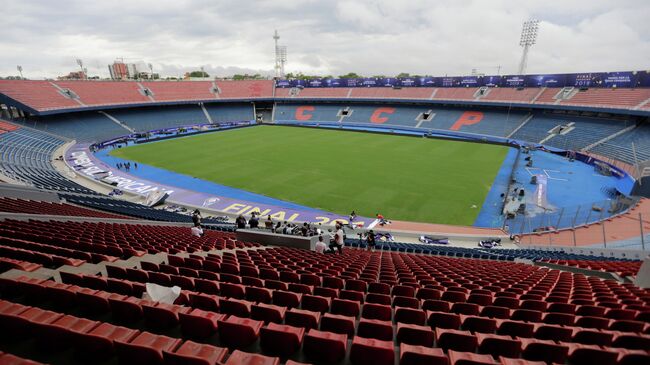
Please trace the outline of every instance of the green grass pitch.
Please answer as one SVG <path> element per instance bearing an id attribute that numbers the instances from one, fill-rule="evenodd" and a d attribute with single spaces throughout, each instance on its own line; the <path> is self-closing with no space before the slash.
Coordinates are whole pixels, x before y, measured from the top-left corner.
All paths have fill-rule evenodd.
<path id="1" fill-rule="evenodd" d="M 471 225 L 477 216 L 494 179 L 507 153 L 508 147 L 485 144 L 333 130 L 279 126 L 257 126 L 133 146 L 112 151 L 112 155 L 237 188 L 327 211 L 347 215 L 353 208 L 360 216 L 373 217 L 379 211 L 388 219 L 461 225 Z"/>

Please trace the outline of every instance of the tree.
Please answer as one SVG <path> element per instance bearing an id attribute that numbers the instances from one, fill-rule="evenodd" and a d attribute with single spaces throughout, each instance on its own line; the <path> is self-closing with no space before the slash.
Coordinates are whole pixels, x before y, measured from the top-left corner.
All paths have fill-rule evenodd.
<path id="1" fill-rule="evenodd" d="M 236 74 L 232 76 L 233 81 L 234 80 L 258 80 L 263 79 L 262 75 L 258 74 L 248 75 L 250 74 Z"/>
<path id="2" fill-rule="evenodd" d="M 208 73 L 204 71 L 199 70 L 197 71 L 193 71 L 189 73 L 189 77 L 200 78 L 206 78 L 210 77 Z"/>
<path id="3" fill-rule="evenodd" d="M 339 76 L 339 78 L 346 79 L 358 78 L 362 78 L 363 77 L 353 72 L 350 72 L 350 73 L 343 75 Z"/>
<path id="4" fill-rule="evenodd" d="M 400 73 L 395 77 L 400 78 L 406 78 L 410 77 L 410 74 L 408 73 L 401 72 L 403 73 Z"/>

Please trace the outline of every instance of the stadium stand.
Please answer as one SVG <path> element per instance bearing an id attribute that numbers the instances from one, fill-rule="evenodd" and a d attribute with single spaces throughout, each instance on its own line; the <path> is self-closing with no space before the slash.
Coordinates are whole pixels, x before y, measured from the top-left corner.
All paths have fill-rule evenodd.
<path id="1" fill-rule="evenodd" d="M 479 88 L 437 88 L 415 87 L 392 88 L 388 87 L 352 88 L 304 88 L 300 89 L 282 88 L 275 89 L 273 80 L 223 81 L 125 82 L 103 81 L 54 81 L 0 80 L 0 93 L 38 111 L 48 111 L 108 105 L 122 105 L 161 102 L 194 101 L 206 101 L 215 99 L 254 98 L 312 98 L 385 99 L 454 100 L 496 102 L 518 102 L 538 104 L 552 104 L 590 106 L 626 109 L 647 108 L 647 101 L 650 97 L 650 91 L 646 88 L 590 88 L 583 91 L 575 90 L 569 94 L 567 99 L 558 101 L 555 97 L 562 90 L 558 88 L 489 88 L 483 97 L 479 92 Z M 143 90 L 150 90 L 149 95 Z M 72 91 L 66 95 L 66 90 Z"/>
<path id="2" fill-rule="evenodd" d="M 633 108 L 650 98 L 650 89 L 645 88 L 633 89 L 603 88 L 591 88 L 584 91 L 579 91 L 570 98 L 562 101 L 562 105 L 566 104 L 592 106 L 609 106 Z"/>
<path id="3" fill-rule="evenodd" d="M 254 111 L 250 104 L 238 104 L 234 103 L 222 104 L 216 104 L 205 104 L 204 106 L 211 118 L 213 122 L 224 122 L 245 121 L 254 120 Z"/>
<path id="4" fill-rule="evenodd" d="M 216 98 L 213 82 L 209 81 L 194 81 L 190 82 L 141 82 L 141 85 L 151 91 L 153 99 L 157 101 L 208 100 Z"/>
<path id="5" fill-rule="evenodd" d="M 533 102 L 536 96 L 540 95 L 544 90 L 541 88 L 526 88 L 522 89 L 514 88 L 489 88 L 486 94 L 480 97 L 480 101 L 520 102 L 524 102 L 528 103 Z"/>
<path id="6" fill-rule="evenodd" d="M 555 98 L 562 89 L 558 88 L 543 88 L 543 91 L 539 94 L 535 100 L 536 105 L 537 104 L 552 104 L 559 103 L 559 100 Z"/>
<path id="7" fill-rule="evenodd" d="M 41 189 L 75 193 L 96 194 L 93 191 L 71 181 L 60 174 L 51 164 L 52 155 L 64 142 L 54 136 L 27 128 L 20 128 L 13 131 L 0 134 L 0 171 L 7 176 Z"/>
<path id="8" fill-rule="evenodd" d="M 275 89 L 275 97 L 280 98 L 347 98 L 351 92 L 351 88 L 307 88 L 301 89 L 295 88 L 293 89 L 288 88 L 284 89 Z"/>
<path id="9" fill-rule="evenodd" d="M 35 252 L 48 249 L 50 253 L 73 258 L 89 262 L 114 261 L 118 258 L 127 259 L 132 256 L 141 256 L 146 253 L 168 252 L 173 253 L 202 250 L 207 251 L 217 247 L 223 249 L 226 245 L 225 239 L 230 237 L 229 233 L 206 230 L 202 237 L 190 236 L 188 227 L 138 225 L 117 223 L 107 223 L 60 221 L 23 221 L 6 219 L 0 223 L 0 228 L 4 246 L 9 245 L 12 250 L 31 250 Z M 56 261 L 47 260 L 50 265 L 57 265 Z M 84 252 L 89 254 L 79 254 Z"/>
<path id="10" fill-rule="evenodd" d="M 243 99 L 254 98 L 272 98 L 274 94 L 274 84 L 273 80 L 258 80 L 252 81 L 247 80 L 243 81 L 217 81 L 215 82 L 219 90 L 219 99 L 235 99 L 239 98 Z"/>
<path id="11" fill-rule="evenodd" d="M 135 82 L 107 81 L 55 81 L 53 84 L 64 90 L 69 90 L 78 96 L 79 101 L 86 105 L 98 106 L 105 105 L 117 105 L 137 103 L 149 102 L 149 99 L 139 91 L 139 85 Z"/>
<path id="12" fill-rule="evenodd" d="M 650 123 L 647 121 L 641 123 L 637 128 L 622 134 L 609 140 L 605 143 L 600 144 L 591 149 L 590 152 L 613 158 L 630 164 L 634 164 L 638 161 L 644 161 L 650 159 Z M 636 154 L 636 160 L 635 158 L 632 145 L 634 144 Z"/>
<path id="13" fill-rule="evenodd" d="M 68 216 L 89 217 L 120 219 L 130 219 L 129 217 L 120 215 L 111 214 L 63 203 L 56 203 L 7 198 L 0 198 L 0 212 L 36 214 Z"/>
<path id="14" fill-rule="evenodd" d="M 632 285 L 520 263 L 493 265 L 494 261 L 397 253 L 382 254 L 350 249 L 342 255 L 323 255 L 292 248 L 242 249 L 229 252 L 183 257 L 168 253 L 163 263 L 141 262 L 136 269 L 107 264 L 107 276 L 61 273 L 62 282 L 24 277 L 0 280 L 0 323 L 4 336 L 11 332 L 12 343 L 34 340 L 39 352 L 20 350 L 19 355 L 34 355 L 37 360 L 47 360 L 52 351 L 74 346 L 76 355 L 97 361 L 115 358 L 161 363 L 177 357 L 230 364 L 280 364 L 280 357 L 289 364 L 299 361 L 369 364 L 394 364 L 397 353 L 401 364 L 471 361 L 508 364 L 519 361 L 542 361 L 577 364 L 593 362 L 593 356 L 605 356 L 614 364 L 648 360 L 648 292 Z M 146 282 L 181 284 L 181 294 L 174 304 L 162 304 L 139 298 Z M 227 240 L 231 247 L 245 247 Z M 44 347 L 43 338 L 54 342 Z M 73 334 L 77 341 L 65 340 Z"/>
<path id="15" fill-rule="evenodd" d="M 204 124 L 209 122 L 203 112 L 200 106 L 196 105 L 186 105 L 182 106 L 166 106 L 154 107 L 134 108 L 108 111 L 108 114 L 125 124 L 137 132 L 143 132 L 160 129 L 197 124 Z"/>
<path id="16" fill-rule="evenodd" d="M 103 114 L 93 111 L 62 114 L 24 120 L 16 120 L 16 123 L 61 136 L 76 140 L 79 142 L 89 142 L 106 140 L 116 137 L 130 134 L 131 131 L 116 123 Z"/>
<path id="17" fill-rule="evenodd" d="M 350 98 L 365 98 L 408 99 L 430 99 L 435 89 L 431 88 L 394 88 L 384 87 L 382 88 L 351 88 Z"/>
<path id="18" fill-rule="evenodd" d="M 170 106 L 145 107 L 124 109 L 112 109 L 105 112 L 89 111 L 33 118 L 26 120 L 15 120 L 20 124 L 69 138 L 81 142 L 97 142 L 131 134 L 132 130 L 138 132 L 198 124 L 210 123 L 199 105 L 176 105 Z M 253 111 L 250 105 L 241 104 L 216 105 L 205 105 L 206 110 L 210 115 L 213 122 L 240 121 L 254 120 Z M 121 123 L 117 123 L 109 117 L 115 118 Z"/>
<path id="19" fill-rule="evenodd" d="M 468 133 L 490 135 L 505 137 L 524 121 L 528 114 L 520 112 L 507 113 L 494 111 L 487 111 L 467 110 L 451 108 L 411 107 L 402 106 L 398 107 L 390 106 L 379 107 L 363 105 L 302 105 L 298 106 L 290 104 L 278 104 L 276 108 L 275 117 L 277 121 L 324 121 L 337 122 L 341 120 L 347 123 L 413 127 L 417 127 L 425 129 L 450 130 Z M 419 115 L 429 111 L 432 115 L 432 119 L 419 122 L 417 119 Z M 350 115 L 342 119 L 339 112 L 348 108 Z"/>
<path id="20" fill-rule="evenodd" d="M 564 149 L 581 150 L 607 137 L 624 130 L 624 129 L 635 125 L 635 122 L 627 120 L 617 120 L 597 118 L 584 118 L 573 116 L 568 118 L 559 116 L 560 120 L 559 124 L 565 125 L 570 123 L 574 123 L 573 128 L 567 133 L 563 135 L 558 135 L 546 141 L 545 144 L 555 147 Z M 541 118 L 556 118 L 551 114 L 548 114 L 534 118 L 535 123 Z"/>
<path id="21" fill-rule="evenodd" d="M 642 261 L 635 259 L 628 259 L 575 254 L 562 251 L 553 251 L 521 248 L 515 249 L 496 248 L 492 249 L 473 248 L 414 243 L 392 242 L 381 242 L 377 244 L 376 249 L 386 251 L 457 257 L 488 260 L 513 261 L 517 258 L 529 260 L 536 262 L 546 262 L 589 269 L 598 271 L 613 272 L 621 276 L 635 276 L 638 271 Z M 349 247 L 365 249 L 366 244 L 355 239 L 347 239 L 345 245 Z"/>
<path id="22" fill-rule="evenodd" d="M 179 222 L 191 223 L 192 219 L 190 215 L 176 213 L 164 210 L 156 209 L 143 205 L 123 200 L 120 200 L 108 197 L 96 196 L 90 196 L 67 194 L 60 194 L 60 197 L 71 203 L 123 215 L 156 221 Z M 224 221 L 214 218 L 207 217 L 202 219 L 203 224 L 217 224 L 224 229 L 231 229 L 232 225 L 224 223 Z"/>
<path id="23" fill-rule="evenodd" d="M 433 98 L 435 100 L 474 100 L 478 89 L 476 88 L 437 88 Z"/>
<path id="24" fill-rule="evenodd" d="M 79 103 L 65 96 L 56 89 L 51 83 L 44 81 L 12 80 L 0 80 L 0 93 L 5 95 L 23 104 L 40 111 L 44 111 L 80 107 Z"/>

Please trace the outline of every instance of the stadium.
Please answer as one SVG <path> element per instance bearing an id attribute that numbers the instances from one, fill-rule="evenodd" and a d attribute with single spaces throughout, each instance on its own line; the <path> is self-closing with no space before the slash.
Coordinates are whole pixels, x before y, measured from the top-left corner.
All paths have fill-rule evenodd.
<path id="1" fill-rule="evenodd" d="M 525 49 L 519 73 L 454 76 L 344 77 L 286 77 L 286 51 L 275 32 L 276 77 L 237 80 L 217 77 L 181 80 L 128 79 L 126 63 L 109 65 L 111 80 L 90 80 L 80 60 L 82 79 L 0 79 L 0 364 L 355 364 L 650 364 L 650 121 L 650 70 L 525 74 L 527 51 L 535 43 L 538 21 L 524 22 L 521 45 Z M 319 250 L 319 238 L 330 248 Z"/>

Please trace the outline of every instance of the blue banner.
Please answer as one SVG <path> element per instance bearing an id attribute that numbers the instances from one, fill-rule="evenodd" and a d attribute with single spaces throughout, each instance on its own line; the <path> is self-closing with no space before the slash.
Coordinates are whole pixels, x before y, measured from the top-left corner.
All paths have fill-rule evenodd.
<path id="1" fill-rule="evenodd" d="M 481 86 L 493 87 L 497 87 L 502 86 L 502 77 L 500 76 L 483 76 L 482 79 L 482 84 Z"/>
<path id="2" fill-rule="evenodd" d="M 518 75 L 507 75 L 502 78 L 502 86 L 507 87 L 523 87 L 524 85 L 525 80 L 524 76 Z"/>
<path id="3" fill-rule="evenodd" d="M 637 82 L 637 86 L 642 87 L 650 87 L 650 71 L 641 71 L 639 72 L 638 73 Z"/>
<path id="4" fill-rule="evenodd" d="M 409 78 L 397 79 L 401 85 L 399 86 L 408 87 L 413 87 L 418 86 L 418 81 L 416 78 L 408 77 Z"/>
<path id="5" fill-rule="evenodd" d="M 442 77 L 441 76 L 439 85 L 443 87 L 457 87 L 461 86 L 461 78 L 459 77 Z"/>
<path id="6" fill-rule="evenodd" d="M 611 72 L 607 73 L 603 80 L 604 87 L 619 87 L 628 88 L 636 86 L 637 74 L 636 72 Z"/>
<path id="7" fill-rule="evenodd" d="M 385 78 L 325 79 L 318 78 L 307 80 L 276 80 L 276 87 L 280 88 L 299 87 L 392 87 L 396 86 L 407 87 L 479 87 L 483 86 L 492 87 L 579 87 L 596 88 L 600 87 L 615 88 L 650 87 L 650 76 L 649 71 L 621 71 L 623 72 L 595 73 L 551 74 L 525 75 L 511 75 L 432 77 L 428 76 L 422 77 L 393 78 L 389 77 Z"/>
<path id="8" fill-rule="evenodd" d="M 566 75 L 562 74 L 548 74 L 546 75 L 529 75 L 525 76 L 525 87 L 564 87 L 566 83 Z"/>
<path id="9" fill-rule="evenodd" d="M 482 84 L 482 80 L 480 80 L 478 76 L 469 76 L 467 77 L 461 77 L 459 82 L 460 86 L 467 87 L 476 87 L 483 86 Z"/>

